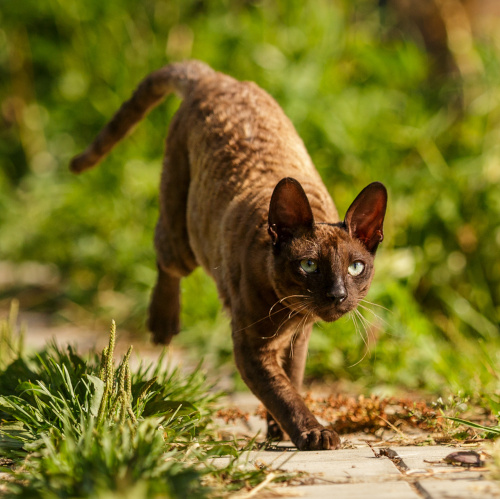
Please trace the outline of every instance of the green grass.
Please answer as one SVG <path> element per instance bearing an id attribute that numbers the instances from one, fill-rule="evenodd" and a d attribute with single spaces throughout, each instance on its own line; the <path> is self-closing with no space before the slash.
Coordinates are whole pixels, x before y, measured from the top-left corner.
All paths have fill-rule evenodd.
<path id="1" fill-rule="evenodd" d="M 58 498 L 173 498 L 224 497 L 232 491 L 243 489 L 250 490 L 264 481 L 287 481 L 295 475 L 279 471 L 266 468 L 250 470 L 240 466 L 242 453 L 252 448 L 253 442 L 220 440 L 211 422 L 220 393 L 214 393 L 199 366 L 190 374 L 182 374 L 176 369 L 165 368 L 162 357 L 155 365 L 141 366 L 133 373 L 128 364 L 131 348 L 116 368 L 114 357 L 115 327 L 113 322 L 109 344 L 99 356 L 92 355 L 86 360 L 69 347 L 66 352 L 49 343 L 41 352 L 28 356 L 16 355 L 0 374 L 0 456 L 11 464 L 0 469 L 11 474 L 6 497 L 51 499 Z M 18 339 L 9 321 L 3 321 L 4 338 L 13 343 Z M 226 466 L 218 468 L 211 464 L 210 458 L 227 455 L 230 459 Z"/>
<path id="2" fill-rule="evenodd" d="M 498 137 L 500 130 L 499 94 L 500 52 L 494 39 L 476 39 L 472 47 L 476 70 L 458 79 L 435 79 L 425 50 L 401 32 L 396 38 L 390 18 L 382 20 L 375 1 L 207 2 L 146 0 L 138 3 L 129 1 L 27 0 L 7 3 L 0 13 L 0 98 L 5 126 L 0 131 L 0 254 L 16 268 L 11 286 L 0 291 L 0 299 L 18 295 L 24 308 L 55 313 L 57 320 L 105 324 L 112 315 L 119 326 L 143 332 L 147 303 L 156 274 L 152 240 L 158 210 L 157 193 L 164 136 L 179 101 L 171 96 L 97 169 L 75 178 L 66 171 L 70 157 L 84 148 L 146 73 L 184 56 L 198 58 L 235 77 L 255 81 L 274 96 L 296 126 L 342 215 L 358 192 L 371 181 L 384 181 L 390 193 L 384 241 L 377 257 L 377 272 L 368 299 L 391 310 L 373 309 L 389 326 L 368 311 L 370 354 L 352 322 L 343 321 L 314 330 L 307 369 L 308 378 L 357 381 L 359 390 L 386 392 L 401 389 L 478 393 L 497 390 L 500 294 L 500 206 L 498 195 L 500 172 Z M 183 333 L 174 340 L 198 356 L 204 354 L 233 370 L 228 321 L 223 318 L 213 283 L 199 270 L 183 283 Z"/>

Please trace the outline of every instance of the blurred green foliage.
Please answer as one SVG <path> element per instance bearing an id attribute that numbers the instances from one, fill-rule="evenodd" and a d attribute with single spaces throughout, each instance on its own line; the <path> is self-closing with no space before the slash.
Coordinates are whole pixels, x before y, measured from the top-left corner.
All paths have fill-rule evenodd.
<path id="1" fill-rule="evenodd" d="M 434 79 L 428 55 L 402 33 L 390 38 L 391 18 L 382 19 L 375 0 L 247 2 L 239 1 L 156 0 L 132 1 L 25 0 L 5 3 L 0 12 L 0 98 L 3 121 L 0 131 L 0 258 L 26 270 L 12 286 L 31 307 L 51 307 L 72 320 L 110 315 L 130 328 L 143 328 L 148 298 L 156 275 L 152 240 L 157 214 L 157 193 L 164 137 L 179 100 L 170 96 L 100 167 L 77 178 L 66 170 L 70 157 L 83 149 L 147 73 L 169 62 L 189 57 L 199 58 L 222 72 L 258 83 L 276 98 L 296 126 L 342 215 L 364 185 L 376 180 L 384 182 L 391 193 L 384 241 L 377 257 L 378 270 L 368 298 L 391 311 L 369 305 L 380 318 L 365 310 L 371 356 L 351 320 L 316 327 L 311 344 L 308 372 L 313 377 L 360 379 L 365 386 L 386 390 L 395 387 L 478 391 L 496 388 L 499 356 L 500 272 L 500 88 L 500 43 L 496 40 L 474 40 L 474 69 L 457 78 Z M 196 352 L 210 352 L 219 364 L 231 358 L 228 321 L 222 317 L 214 285 L 200 270 L 184 281 L 183 333 L 175 340 Z M 42 298 L 25 293 L 23 283 L 43 285 L 44 277 L 51 283 Z"/>

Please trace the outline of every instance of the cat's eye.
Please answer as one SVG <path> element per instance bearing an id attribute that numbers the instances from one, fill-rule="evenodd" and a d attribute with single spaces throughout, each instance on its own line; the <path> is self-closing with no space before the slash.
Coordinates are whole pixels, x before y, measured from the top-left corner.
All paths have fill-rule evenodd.
<path id="1" fill-rule="evenodd" d="M 317 263 L 315 260 L 309 259 L 305 259 L 300 262 L 301 267 L 305 272 L 309 273 L 313 273 L 317 271 Z"/>
<path id="2" fill-rule="evenodd" d="M 361 274 L 366 266 L 361 262 L 359 261 L 355 261 L 349 265 L 348 270 L 349 274 L 353 276 L 357 276 Z"/>

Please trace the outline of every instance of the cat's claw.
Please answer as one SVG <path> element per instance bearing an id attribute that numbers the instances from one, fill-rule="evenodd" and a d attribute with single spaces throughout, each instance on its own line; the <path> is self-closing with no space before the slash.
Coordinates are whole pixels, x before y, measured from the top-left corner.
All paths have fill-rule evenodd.
<path id="1" fill-rule="evenodd" d="M 301 433 L 298 438 L 296 443 L 298 450 L 331 450 L 338 449 L 341 444 L 340 436 L 334 431 L 322 427 L 318 427 Z"/>

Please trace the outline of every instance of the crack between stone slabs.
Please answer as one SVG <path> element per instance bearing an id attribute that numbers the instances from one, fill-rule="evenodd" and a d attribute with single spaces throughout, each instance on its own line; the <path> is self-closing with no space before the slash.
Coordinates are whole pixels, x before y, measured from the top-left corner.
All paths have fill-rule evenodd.
<path id="1" fill-rule="evenodd" d="M 434 499 L 427 491 L 421 483 L 423 477 L 419 477 L 417 476 L 413 477 L 403 474 L 411 469 L 404 461 L 402 457 L 397 452 L 390 448 L 379 449 L 381 452 L 377 453 L 373 447 L 372 450 L 375 454 L 375 456 L 382 457 L 382 456 L 387 457 L 391 460 L 398 470 L 402 473 L 401 478 L 407 482 L 413 490 L 425 499 Z M 466 476 L 460 478 L 448 476 L 430 476 L 425 478 L 428 480 L 455 480 L 466 479 Z M 473 481 L 480 481 L 485 479 L 484 475 L 479 477 L 469 477 Z"/>
<path id="2" fill-rule="evenodd" d="M 397 467 L 400 472 L 406 472 L 410 470 L 410 469 L 403 460 L 401 456 L 395 451 L 389 448 L 388 450 L 394 455 L 391 457 L 388 456 L 396 467 Z M 410 486 L 416 493 L 420 495 L 426 499 L 433 499 L 417 479 L 414 481 L 408 481 Z"/>
<path id="3" fill-rule="evenodd" d="M 407 475 L 402 473 L 411 470 L 404 462 L 397 452 L 390 448 L 385 448 L 379 449 L 379 453 L 369 444 L 370 447 L 376 458 L 386 457 L 391 460 L 392 464 L 396 467 L 401 474 L 401 478 L 408 483 L 411 489 L 418 495 L 426 499 L 432 499 L 432 498 L 416 479 L 412 479 L 406 476 Z M 384 454 L 381 453 L 384 451 Z"/>

